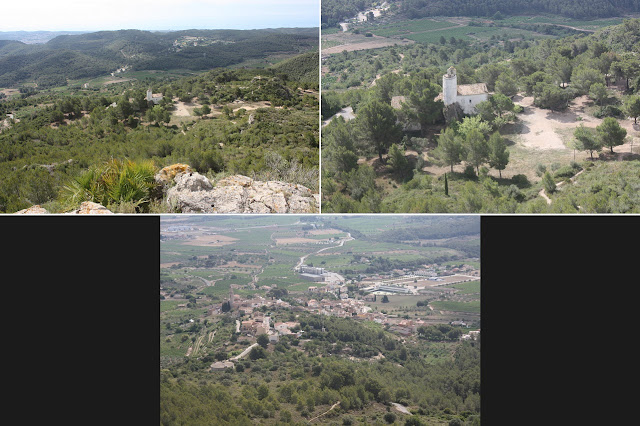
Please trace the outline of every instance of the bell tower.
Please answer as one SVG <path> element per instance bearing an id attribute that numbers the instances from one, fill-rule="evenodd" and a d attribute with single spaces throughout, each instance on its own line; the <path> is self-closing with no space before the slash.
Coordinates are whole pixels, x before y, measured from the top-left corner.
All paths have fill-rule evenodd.
<path id="1" fill-rule="evenodd" d="M 445 106 L 457 102 L 457 79 L 456 70 L 453 66 L 448 69 L 446 74 L 443 75 L 443 100 Z"/>

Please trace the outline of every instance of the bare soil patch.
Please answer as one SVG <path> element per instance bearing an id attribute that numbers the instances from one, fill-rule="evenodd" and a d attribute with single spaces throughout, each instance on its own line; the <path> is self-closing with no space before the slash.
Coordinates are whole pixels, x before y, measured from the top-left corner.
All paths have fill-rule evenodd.
<path id="1" fill-rule="evenodd" d="M 260 101 L 256 102 L 249 102 L 245 103 L 245 102 L 232 103 L 228 105 L 233 109 L 234 112 L 240 109 L 244 109 L 248 111 L 251 110 L 255 110 L 261 108 L 266 108 L 271 107 L 271 103 L 267 101 Z M 281 107 L 274 107 L 277 108 L 283 108 Z"/>
<path id="2" fill-rule="evenodd" d="M 514 96 L 514 103 L 524 107 L 524 112 L 518 115 L 518 121 L 503 128 L 500 133 L 506 138 L 510 155 L 509 164 L 501 174 L 502 178 L 508 179 L 517 174 L 524 174 L 532 183 L 540 180 L 536 173 L 536 164 L 542 164 L 548 166 L 555 163 L 565 165 L 572 161 L 580 162 L 590 159 L 587 152 L 574 151 L 568 144 L 572 139 L 574 130 L 581 124 L 592 129 L 601 124 L 603 120 L 593 117 L 588 111 L 592 106 L 592 101 L 585 95 L 573 100 L 567 110 L 561 112 L 541 109 L 533 105 L 533 97 Z M 627 143 L 614 148 L 615 157 L 619 159 L 631 153 L 631 141 L 633 137 L 634 153 L 640 145 L 640 124 L 634 125 L 633 119 L 618 120 L 620 125 L 627 130 Z M 451 171 L 450 166 L 439 165 L 430 155 L 436 143 L 430 143 L 422 155 L 425 161 L 424 172 L 433 176 L 440 176 Z M 359 159 L 359 163 L 366 162 L 374 167 L 379 172 L 379 178 L 388 184 L 390 177 L 376 158 Z M 433 142 L 439 136 L 436 128 L 430 130 L 428 137 Z M 462 173 L 465 167 L 464 163 L 453 167 L 454 172 Z M 501 175 L 497 170 L 490 169 L 489 175 L 497 178 Z M 413 151 L 406 151 L 408 159 L 418 154 Z M 609 152 L 609 148 L 604 148 L 602 156 Z"/>
<path id="3" fill-rule="evenodd" d="M 200 235 L 191 240 L 182 243 L 186 245 L 207 246 L 222 246 L 232 244 L 238 239 L 222 235 Z"/>
<path id="4" fill-rule="evenodd" d="M 130 78 L 117 78 L 119 79 L 114 79 L 108 80 L 104 82 L 103 83 L 104 86 L 112 84 L 117 83 L 125 82 L 134 80 L 136 79 Z"/>
<path id="5" fill-rule="evenodd" d="M 403 46 L 415 43 L 415 41 L 406 39 L 395 39 L 373 35 L 371 38 L 360 34 L 337 33 L 323 36 L 325 41 L 335 41 L 343 44 L 323 49 L 321 54 L 326 55 L 340 53 L 343 51 L 350 51 L 371 49 L 397 45 Z"/>
<path id="6" fill-rule="evenodd" d="M 1 88 L 0 93 L 4 93 L 7 97 L 10 97 L 12 95 L 20 93 L 18 89 L 6 88 L 7 89 L 2 89 Z"/>
<path id="7" fill-rule="evenodd" d="M 176 103 L 174 104 L 175 110 L 172 115 L 179 117 L 187 117 L 191 116 L 194 108 L 201 107 L 201 105 L 194 103 L 190 102 L 186 103 L 178 100 L 178 98 L 174 98 L 173 101 Z"/>

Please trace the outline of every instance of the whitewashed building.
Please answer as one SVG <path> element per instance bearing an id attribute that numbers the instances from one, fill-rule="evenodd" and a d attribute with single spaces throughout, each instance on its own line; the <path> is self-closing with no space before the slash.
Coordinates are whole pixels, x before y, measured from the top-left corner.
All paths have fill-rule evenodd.
<path id="1" fill-rule="evenodd" d="M 149 88 L 147 92 L 147 95 L 146 100 L 155 104 L 157 104 L 163 99 L 163 95 L 161 94 L 153 94 L 151 88 Z"/>
<path id="2" fill-rule="evenodd" d="M 443 100 L 445 107 L 454 103 L 458 103 L 465 114 L 470 115 L 475 114 L 475 106 L 479 103 L 488 100 L 489 92 L 485 83 L 480 83 L 457 85 L 457 76 L 455 67 L 450 67 L 443 76 L 443 92 L 438 95 L 434 100 Z"/>

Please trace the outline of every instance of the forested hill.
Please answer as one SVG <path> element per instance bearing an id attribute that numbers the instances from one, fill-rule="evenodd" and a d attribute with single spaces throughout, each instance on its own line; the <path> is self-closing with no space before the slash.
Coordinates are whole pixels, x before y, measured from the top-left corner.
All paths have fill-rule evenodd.
<path id="1" fill-rule="evenodd" d="M 319 79 L 319 52 L 317 49 L 316 51 L 308 52 L 281 62 L 273 66 L 273 69 L 278 73 L 286 74 L 287 79 L 304 83 L 304 82 L 317 84 Z"/>
<path id="2" fill-rule="evenodd" d="M 321 21 L 323 28 L 327 26 L 331 27 L 344 20 L 352 18 L 359 12 L 371 7 L 376 2 L 373 0 L 321 0 Z"/>
<path id="3" fill-rule="evenodd" d="M 12 86 L 27 81 L 33 81 L 42 86 L 65 84 L 66 80 L 94 77 L 108 73 L 125 66 L 131 70 L 162 70 L 179 69 L 200 70 L 231 66 L 252 59 L 262 59 L 273 54 L 297 54 L 318 48 L 318 28 L 284 28 L 280 29 L 241 30 L 189 30 L 170 32 L 154 32 L 135 30 L 105 31 L 76 35 L 64 35 L 56 37 L 45 44 L 31 45 L 18 42 L 0 41 L 0 87 Z"/>
<path id="4" fill-rule="evenodd" d="M 640 12 L 640 0 L 403 0 L 400 7 L 401 12 L 411 19 L 429 16 L 492 16 L 498 12 L 502 15 L 520 15 L 524 13 L 550 13 L 578 19 L 600 18 L 614 16 L 621 16 L 635 12 Z"/>

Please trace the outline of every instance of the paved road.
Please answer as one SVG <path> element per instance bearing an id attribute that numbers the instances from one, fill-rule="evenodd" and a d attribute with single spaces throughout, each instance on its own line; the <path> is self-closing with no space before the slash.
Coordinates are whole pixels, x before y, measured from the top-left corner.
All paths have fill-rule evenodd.
<path id="1" fill-rule="evenodd" d="M 322 125 L 323 127 L 329 124 L 334 118 L 338 116 L 342 116 L 345 120 L 346 121 L 348 121 L 355 118 L 355 114 L 354 114 L 351 106 L 347 106 L 349 107 L 344 108 L 339 111 L 334 115 L 327 120 L 324 121 Z"/>

